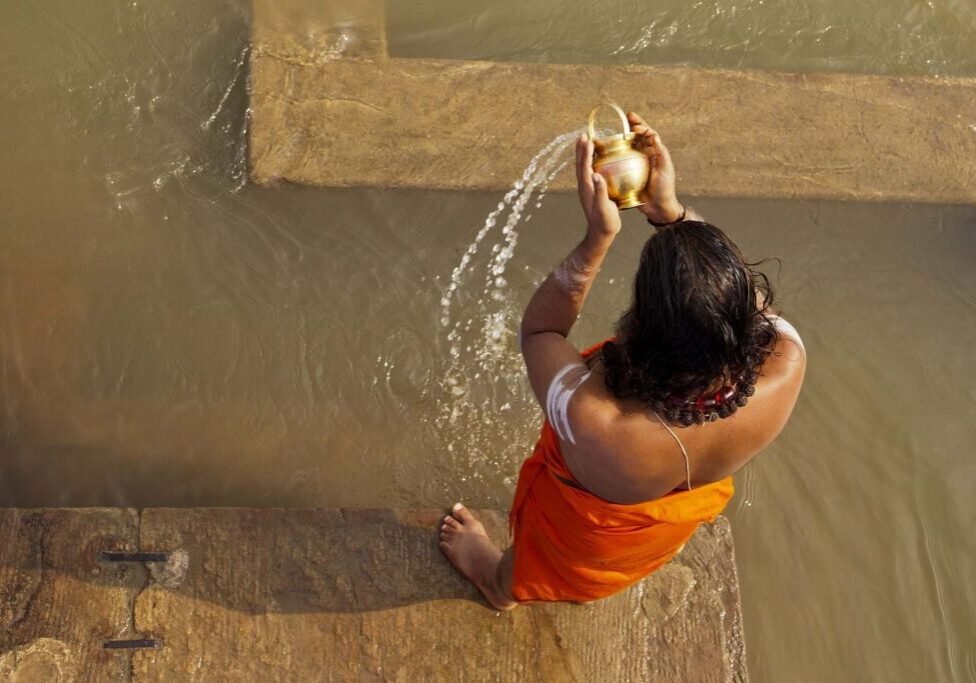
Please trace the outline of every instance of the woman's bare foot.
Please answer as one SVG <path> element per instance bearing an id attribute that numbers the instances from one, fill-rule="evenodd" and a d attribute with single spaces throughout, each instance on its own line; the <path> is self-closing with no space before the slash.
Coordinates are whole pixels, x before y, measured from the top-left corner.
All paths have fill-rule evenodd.
<path id="1" fill-rule="evenodd" d="M 503 560 L 503 554 L 489 539 L 482 524 L 459 502 L 452 508 L 452 513 L 444 518 L 440 530 L 440 548 L 455 567 L 477 587 L 492 606 L 499 610 L 510 610 L 518 605 L 502 587 L 499 568 Z"/>

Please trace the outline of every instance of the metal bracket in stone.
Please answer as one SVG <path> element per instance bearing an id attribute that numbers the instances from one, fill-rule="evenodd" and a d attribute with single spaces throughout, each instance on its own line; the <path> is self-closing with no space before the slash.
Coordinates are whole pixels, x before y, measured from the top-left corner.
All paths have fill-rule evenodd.
<path id="1" fill-rule="evenodd" d="M 179 549 L 172 552 L 108 550 L 100 551 L 100 560 L 109 563 L 136 563 L 145 564 L 156 581 L 168 588 L 173 588 L 179 585 L 185 575 L 189 558 L 185 550 Z M 115 639 L 103 641 L 103 650 L 159 649 L 162 645 L 161 639 L 150 637 L 129 639 Z"/>
<path id="2" fill-rule="evenodd" d="M 103 649 L 156 649 L 162 646 L 161 640 L 154 638 L 144 638 L 142 639 L 108 640 L 103 643 Z"/>
<path id="3" fill-rule="evenodd" d="M 189 554 L 182 547 L 168 552 L 154 551 L 101 551 L 100 556 L 101 561 L 109 563 L 142 563 L 146 565 L 153 580 L 167 589 L 175 589 L 184 581 L 189 565 Z"/>

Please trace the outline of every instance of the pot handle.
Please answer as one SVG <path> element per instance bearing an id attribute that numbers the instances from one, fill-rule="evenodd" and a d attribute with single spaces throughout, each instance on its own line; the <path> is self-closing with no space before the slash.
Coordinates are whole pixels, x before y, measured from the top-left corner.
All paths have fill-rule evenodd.
<path id="1" fill-rule="evenodd" d="M 618 105 L 610 102 L 604 102 L 593 109 L 589 114 L 587 130 L 590 141 L 595 139 L 595 131 L 594 126 L 597 112 L 604 106 L 614 109 L 618 115 L 622 124 L 623 129 L 622 138 L 630 134 L 630 127 L 624 112 Z"/>

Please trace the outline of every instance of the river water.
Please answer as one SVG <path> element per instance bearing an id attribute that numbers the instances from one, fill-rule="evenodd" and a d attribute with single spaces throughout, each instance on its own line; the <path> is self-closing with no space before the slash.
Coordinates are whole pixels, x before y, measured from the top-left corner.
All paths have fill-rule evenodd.
<path id="1" fill-rule="evenodd" d="M 540 420 L 521 375 L 512 327 L 534 287 L 583 229 L 574 197 L 544 194 L 545 175 L 558 170 L 559 142 L 510 195 L 250 187 L 246 182 L 247 60 L 251 10 L 247 2 L 17 1 L 0 6 L 0 144 L 0 377 L 2 381 L 0 504 L 8 506 L 444 506 L 460 498 L 476 506 L 508 506 L 519 463 L 531 448 Z M 759 681 L 976 681 L 976 388 L 976 207 L 699 199 L 693 206 L 732 235 L 749 257 L 780 257 L 768 267 L 785 313 L 803 333 L 810 359 L 806 388 L 781 439 L 737 477 L 737 495 L 731 507 L 752 678 Z M 660 2 L 651 13 L 639 2 L 387 3 L 390 54 L 527 61 L 671 64 L 976 76 L 976 9 L 962 0 L 846 2 Z M 579 344 L 600 340 L 623 308 L 646 228 L 630 214 L 574 335 Z"/>

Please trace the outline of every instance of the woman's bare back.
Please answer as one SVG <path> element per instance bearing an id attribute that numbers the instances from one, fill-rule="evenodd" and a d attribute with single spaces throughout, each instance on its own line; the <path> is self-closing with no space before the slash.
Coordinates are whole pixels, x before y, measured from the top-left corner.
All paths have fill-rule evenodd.
<path id="1" fill-rule="evenodd" d="M 729 418 L 694 426 L 669 430 L 646 405 L 633 401 L 620 401 L 612 396 L 605 385 L 603 368 L 597 358 L 591 362 L 592 375 L 577 390 L 569 406 L 569 419 L 573 427 L 575 443 L 561 441 L 561 449 L 568 468 L 582 487 L 604 499 L 616 503 L 627 504 L 656 499 L 675 489 L 686 488 L 689 472 L 692 487 L 702 486 L 732 475 L 774 440 L 786 423 L 797 399 L 807 362 L 801 341 L 782 330 L 774 351 L 765 361 L 748 404 Z M 687 464 L 678 440 L 683 444 L 688 458 Z"/>

